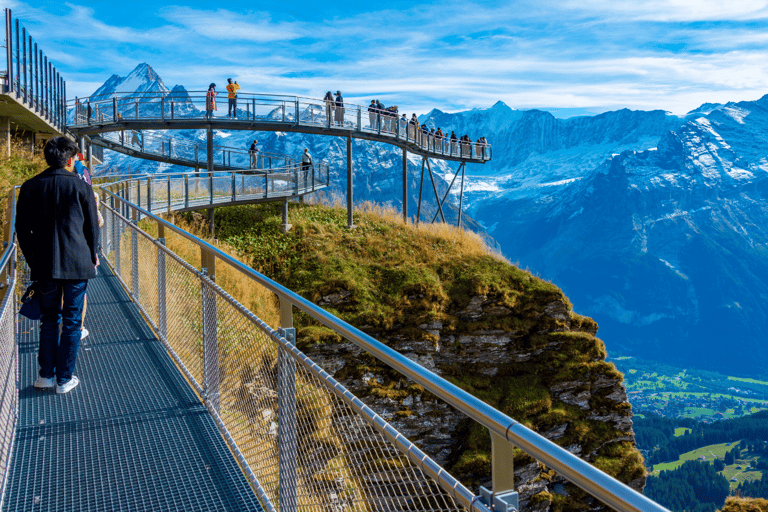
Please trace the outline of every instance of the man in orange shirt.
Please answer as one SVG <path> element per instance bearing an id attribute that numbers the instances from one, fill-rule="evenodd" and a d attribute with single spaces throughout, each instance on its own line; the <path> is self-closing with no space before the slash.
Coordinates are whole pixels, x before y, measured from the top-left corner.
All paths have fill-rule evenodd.
<path id="1" fill-rule="evenodd" d="M 228 92 L 228 98 L 229 104 L 228 117 L 232 117 L 237 118 L 237 113 L 236 109 L 237 101 L 237 93 L 240 87 L 236 81 L 233 83 L 232 79 L 228 77 L 228 84 L 226 88 Z"/>

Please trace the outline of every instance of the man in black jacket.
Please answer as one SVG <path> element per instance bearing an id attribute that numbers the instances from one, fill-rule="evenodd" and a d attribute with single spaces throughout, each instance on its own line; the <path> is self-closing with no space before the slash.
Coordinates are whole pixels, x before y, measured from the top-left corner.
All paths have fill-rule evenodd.
<path id="1" fill-rule="evenodd" d="M 41 304 L 40 342 L 38 358 L 40 376 L 33 385 L 38 388 L 56 388 L 56 393 L 67 393 L 79 384 L 78 378 L 73 375 L 80 341 L 83 305 L 88 279 L 96 277 L 97 251 L 99 234 L 97 206 L 91 187 L 74 172 L 74 158 L 78 151 L 77 145 L 65 137 L 57 137 L 50 140 L 44 148 L 45 160 L 51 167 L 22 184 L 17 204 L 16 229 L 18 242 L 31 271 L 31 279 L 35 281 Z M 60 321 L 62 325 L 59 340 L 59 325 Z"/>

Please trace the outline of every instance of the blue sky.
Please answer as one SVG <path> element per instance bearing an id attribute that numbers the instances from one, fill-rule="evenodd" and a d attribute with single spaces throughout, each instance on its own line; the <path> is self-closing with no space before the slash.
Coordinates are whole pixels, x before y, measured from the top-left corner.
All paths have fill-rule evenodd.
<path id="1" fill-rule="evenodd" d="M 515 109 L 543 108 L 561 117 L 624 108 L 649 110 L 660 108 L 680 115 L 706 102 L 754 100 L 768 93 L 768 0 L 631 0 L 541 0 L 505 2 L 443 1 L 429 3 L 395 0 L 312 2 L 218 2 L 186 1 L 183 5 L 147 0 L 70 2 L 5 0 L 67 81 L 68 95 L 88 96 L 114 73 L 125 77 L 138 63 L 148 62 L 170 88 L 179 83 L 191 90 L 203 90 L 208 83 L 235 77 L 245 91 L 320 97 L 328 89 L 341 89 L 347 101 L 368 103 L 371 97 L 422 114 L 435 107 L 448 112 L 492 105 L 499 99 Z"/>

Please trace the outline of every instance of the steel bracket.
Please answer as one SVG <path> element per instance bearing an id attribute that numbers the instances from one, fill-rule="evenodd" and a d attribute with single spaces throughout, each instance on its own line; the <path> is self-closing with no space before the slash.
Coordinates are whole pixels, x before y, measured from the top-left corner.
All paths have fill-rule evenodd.
<path id="1" fill-rule="evenodd" d="M 481 501 L 493 511 L 496 512 L 519 512 L 519 499 L 518 492 L 510 490 L 494 494 L 492 491 L 481 486 L 480 491 Z"/>

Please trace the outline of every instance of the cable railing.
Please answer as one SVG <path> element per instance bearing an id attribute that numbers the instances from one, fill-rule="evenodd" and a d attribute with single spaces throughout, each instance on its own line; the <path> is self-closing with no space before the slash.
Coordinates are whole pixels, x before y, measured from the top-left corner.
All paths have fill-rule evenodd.
<path id="1" fill-rule="evenodd" d="M 339 485 L 332 490 L 317 483 L 342 480 L 347 491 L 342 498 L 374 510 L 402 510 L 403 501 L 393 501 L 406 490 L 408 506 L 420 510 L 452 509 L 489 510 L 493 501 L 496 510 L 517 510 L 516 495 L 510 486 L 512 470 L 512 446 L 516 446 L 614 509 L 621 511 L 666 511 L 663 507 L 437 375 L 202 240 L 125 199 L 123 183 L 103 187 L 103 211 L 107 220 L 102 233 L 105 257 L 111 263 L 212 414 L 260 496 L 272 503 L 279 499 L 280 510 L 296 510 L 295 504 L 311 504 L 340 498 Z M 310 316 L 489 430 L 493 443 L 493 460 L 495 493 L 470 491 L 294 346 L 293 309 Z M 216 283 L 216 268 L 226 267 L 251 283 L 274 294 L 280 306 L 280 326 L 270 326 L 238 302 Z M 383 470 L 368 455 L 391 470 L 393 460 L 408 461 L 409 484 L 401 473 L 383 478 L 399 490 L 370 489 L 366 483 Z M 199 269 L 169 252 L 164 243 L 168 236 L 178 237 L 200 252 Z M 304 451 L 318 444 L 329 453 L 314 456 Z M 374 434 L 381 437 L 374 446 L 360 447 L 360 439 L 371 440 Z M 429 491 L 425 504 L 412 501 Z M 197 313 L 191 314 L 190 304 L 197 304 Z M 439 495 L 440 506 L 431 504 Z M 353 433 L 347 430 L 354 421 Z M 167 269 L 172 260 L 174 271 Z"/>
<path id="2" fill-rule="evenodd" d="M 12 94 L 31 110 L 63 132 L 66 122 L 66 83 L 32 37 L 20 23 L 18 19 L 13 17 L 11 9 L 5 8 L 5 42 L 7 69 L 7 92 Z"/>
<path id="3" fill-rule="evenodd" d="M 216 111 L 208 101 L 204 90 L 184 92 L 119 92 L 68 101 L 68 119 L 70 128 L 82 128 L 112 125 L 123 122 L 142 121 L 211 120 L 218 122 L 249 124 L 256 123 L 312 127 L 342 134 L 364 134 L 373 138 L 390 139 L 422 151 L 429 156 L 454 158 L 482 162 L 492 160 L 492 148 L 490 144 L 473 141 L 450 140 L 449 136 L 438 137 L 422 130 L 409 122 L 396 111 L 379 110 L 369 113 L 368 107 L 346 103 L 342 105 L 326 104 L 323 100 L 294 96 L 272 95 L 238 92 L 236 115 L 229 117 L 226 93 L 219 93 L 216 99 Z"/>

